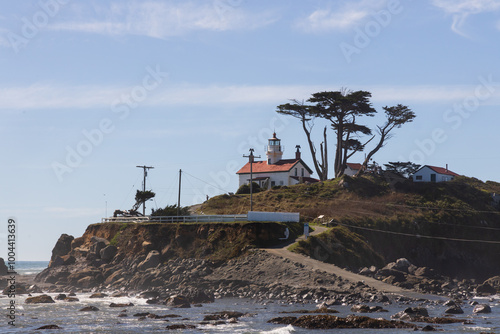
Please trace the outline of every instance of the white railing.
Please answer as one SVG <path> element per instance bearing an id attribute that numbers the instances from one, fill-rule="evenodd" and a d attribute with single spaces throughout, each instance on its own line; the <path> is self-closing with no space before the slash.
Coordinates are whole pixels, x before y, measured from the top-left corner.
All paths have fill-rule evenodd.
<path id="1" fill-rule="evenodd" d="M 118 217 L 102 218 L 101 221 L 102 223 L 115 222 L 120 222 L 127 223 L 125 222 L 138 223 L 148 222 L 161 223 L 174 223 L 207 222 L 225 222 L 244 221 L 248 220 L 247 214 L 237 214 L 233 215 L 202 215 L 180 216 L 155 216 L 133 217 Z"/>

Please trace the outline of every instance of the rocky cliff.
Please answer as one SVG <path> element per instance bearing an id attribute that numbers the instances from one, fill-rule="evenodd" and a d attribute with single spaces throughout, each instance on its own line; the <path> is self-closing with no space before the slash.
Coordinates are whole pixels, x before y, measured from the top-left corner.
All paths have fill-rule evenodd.
<path id="1" fill-rule="evenodd" d="M 155 280 L 154 285 L 161 285 L 165 279 L 171 280 L 171 275 L 158 272 L 149 277 L 146 273 L 148 269 L 155 268 L 161 263 L 186 259 L 196 259 L 204 268 L 198 268 L 197 275 L 201 274 L 212 266 L 238 256 L 251 248 L 271 246 L 281 242 L 285 229 L 289 228 L 291 238 L 295 238 L 302 225 L 290 223 L 259 223 L 221 223 L 199 224 L 119 223 L 91 224 L 82 236 L 77 238 L 64 234 L 60 237 L 53 250 L 49 267 L 36 277 L 36 281 L 58 285 L 85 288 L 125 287 L 129 289 L 143 288 Z"/>

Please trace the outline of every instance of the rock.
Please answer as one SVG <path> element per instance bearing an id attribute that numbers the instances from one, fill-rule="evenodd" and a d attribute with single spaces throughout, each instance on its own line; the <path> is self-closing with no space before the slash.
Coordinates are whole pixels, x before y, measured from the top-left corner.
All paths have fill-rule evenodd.
<path id="1" fill-rule="evenodd" d="M 362 313 L 369 313 L 370 307 L 367 305 L 355 305 L 351 307 L 351 312 Z"/>
<path id="2" fill-rule="evenodd" d="M 36 297 L 30 297 L 26 298 L 25 303 L 29 304 L 48 303 L 55 303 L 55 301 L 49 295 L 43 294 L 45 295 L 34 296 Z"/>
<path id="3" fill-rule="evenodd" d="M 85 240 L 83 237 L 77 237 L 79 238 L 74 238 L 72 242 L 71 243 L 71 250 L 74 250 L 78 248 L 84 244 Z"/>
<path id="4" fill-rule="evenodd" d="M 157 291 L 147 291 L 140 293 L 140 297 L 145 299 L 158 298 L 160 295 L 161 294 Z"/>
<path id="5" fill-rule="evenodd" d="M 79 310 L 79 311 L 83 312 L 92 311 L 99 311 L 99 309 L 97 307 L 93 306 L 89 306 L 85 307 Z"/>
<path id="6" fill-rule="evenodd" d="M 422 307 L 410 307 L 402 311 L 401 311 L 397 313 L 390 318 L 395 319 L 399 319 L 405 321 L 414 321 L 422 317 L 429 317 L 429 315 L 427 309 Z"/>
<path id="7" fill-rule="evenodd" d="M 478 286 L 477 285 L 476 292 L 477 294 L 486 295 L 491 295 L 496 294 L 497 290 L 487 282 L 486 282 L 482 284 Z"/>
<path id="8" fill-rule="evenodd" d="M 205 291 L 200 289 L 194 288 L 183 291 L 182 290 L 182 295 L 186 296 L 189 299 L 190 303 L 210 303 L 214 302 L 215 299 L 213 293 L 208 293 Z"/>
<path id="9" fill-rule="evenodd" d="M 79 300 L 78 298 L 72 297 L 67 297 L 63 300 L 66 302 L 78 302 Z"/>
<path id="10" fill-rule="evenodd" d="M 157 267 L 160 263 L 160 254 L 157 250 L 153 250 L 148 253 L 148 254 L 145 260 L 141 262 L 138 266 L 138 270 L 143 271 L 148 270 L 146 269 Z"/>
<path id="11" fill-rule="evenodd" d="M 56 299 L 54 300 L 63 300 L 68 297 L 67 296 L 66 294 L 61 294 L 63 293 L 60 294 L 54 298 Z"/>
<path id="12" fill-rule="evenodd" d="M 491 313 L 491 308 L 489 305 L 485 304 L 479 304 L 475 306 L 473 310 L 473 313 L 478 314 L 482 314 Z"/>
<path id="13" fill-rule="evenodd" d="M 423 330 L 421 331 L 435 331 L 437 330 L 433 327 L 429 325 L 427 325 L 421 329 Z"/>
<path id="14" fill-rule="evenodd" d="M 109 245 L 109 241 L 107 239 L 93 236 L 91 239 L 92 246 L 91 244 L 90 248 L 89 253 L 87 257 L 88 260 L 94 260 L 95 258 L 100 259 L 100 251 Z"/>
<path id="15" fill-rule="evenodd" d="M 74 237 L 70 235 L 66 234 L 62 234 L 59 238 L 54 247 L 52 251 L 51 262 L 58 256 L 63 256 L 68 254 L 71 250 L 71 244 L 74 239 Z M 51 267 L 51 265 L 49 262 L 49 267 Z"/>
<path id="16" fill-rule="evenodd" d="M 119 269 L 115 271 L 105 279 L 104 283 L 105 285 L 109 285 L 117 281 L 122 278 L 124 273 L 123 269 Z"/>
<path id="17" fill-rule="evenodd" d="M 169 307 L 180 308 L 190 308 L 190 304 L 188 298 L 184 297 L 186 296 L 177 295 L 173 295 L 166 300 L 165 305 Z"/>
<path id="18" fill-rule="evenodd" d="M 401 271 L 396 269 L 392 269 L 387 266 L 377 271 L 377 275 L 383 276 L 385 277 L 389 277 L 393 276 L 395 278 L 391 279 L 395 282 L 403 282 L 407 279 L 405 278 L 406 274 L 405 273 Z"/>
<path id="19" fill-rule="evenodd" d="M 192 325 L 180 324 L 173 324 L 175 325 L 170 325 L 166 327 L 167 330 L 171 330 L 188 329 L 196 329 L 196 326 Z"/>
<path id="20" fill-rule="evenodd" d="M 129 304 L 123 303 L 112 303 L 108 306 L 111 307 L 115 308 L 118 307 L 132 307 L 135 305 L 132 303 L 127 303 Z"/>
<path id="21" fill-rule="evenodd" d="M 89 298 L 103 298 L 108 297 L 108 295 L 104 293 L 100 292 L 92 294 Z"/>
<path id="22" fill-rule="evenodd" d="M 102 260 L 106 262 L 110 262 L 115 256 L 118 250 L 116 246 L 112 245 L 108 245 L 100 251 L 100 256 Z"/>
<path id="23" fill-rule="evenodd" d="M 426 267 L 420 267 L 415 270 L 414 275 L 418 277 L 432 278 L 436 278 L 438 276 L 434 269 L 433 269 Z"/>
<path id="24" fill-rule="evenodd" d="M 399 321 L 378 319 L 374 319 L 363 316 L 347 316 L 346 318 L 342 318 L 331 315 L 305 315 L 300 317 L 290 317 L 274 318 L 267 322 L 271 323 L 289 325 L 309 329 L 328 329 L 343 328 L 341 329 L 350 328 L 375 328 L 379 329 L 392 328 L 408 328 L 417 329 L 416 325 Z"/>
<path id="25" fill-rule="evenodd" d="M 450 314 L 463 314 L 464 312 L 460 306 L 456 305 L 454 306 L 452 306 L 446 310 L 445 309 L 445 313 Z"/>
<path id="26" fill-rule="evenodd" d="M 5 263 L 4 259 L 0 257 L 0 276 L 7 275 L 8 273 L 8 268 Z"/>
<path id="27" fill-rule="evenodd" d="M 237 319 L 243 316 L 245 314 L 244 313 L 232 311 L 221 311 L 223 312 L 219 312 L 205 316 L 203 320 L 206 321 L 214 321 L 228 319 Z"/>
<path id="28" fill-rule="evenodd" d="M 51 325 L 45 325 L 35 329 L 36 330 L 55 329 L 63 329 L 57 325 L 53 324 Z"/>
<path id="29" fill-rule="evenodd" d="M 500 276 L 495 276 L 488 279 L 484 282 L 482 283 L 487 283 L 491 286 L 497 290 L 495 291 L 500 291 Z"/>
<path id="30" fill-rule="evenodd" d="M 87 268 L 80 271 L 74 272 L 67 277 L 69 285 L 85 288 L 96 286 L 103 282 L 103 276 L 100 270 L 90 267 L 92 268 Z"/>

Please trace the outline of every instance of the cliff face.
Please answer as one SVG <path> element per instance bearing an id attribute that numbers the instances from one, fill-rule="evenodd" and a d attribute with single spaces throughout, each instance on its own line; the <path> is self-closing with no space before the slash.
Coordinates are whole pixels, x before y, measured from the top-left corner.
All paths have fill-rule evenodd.
<path id="1" fill-rule="evenodd" d="M 290 238 L 295 238 L 302 228 L 300 223 L 221 223 L 199 224 L 106 223 L 90 225 L 81 237 L 75 238 L 63 234 L 55 246 L 49 267 L 38 275 L 36 281 L 83 288 L 114 286 L 118 287 L 126 285 L 132 289 L 137 288 L 142 278 L 137 277 L 137 282 L 131 279 L 136 272 L 143 276 L 144 271 L 157 267 L 161 263 L 182 259 L 193 259 L 203 261 L 205 267 L 209 268 L 209 263 L 215 264 L 238 256 L 251 248 L 272 246 L 280 243 L 286 228 L 290 230 Z"/>

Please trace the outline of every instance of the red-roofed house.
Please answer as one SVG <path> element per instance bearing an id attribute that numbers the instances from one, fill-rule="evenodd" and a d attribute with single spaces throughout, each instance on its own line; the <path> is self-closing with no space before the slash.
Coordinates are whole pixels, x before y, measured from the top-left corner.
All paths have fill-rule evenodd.
<path id="1" fill-rule="evenodd" d="M 458 174 L 449 170 L 447 165 L 446 168 L 424 165 L 418 170 L 413 174 L 413 182 L 439 182 L 450 181 L 460 174 Z"/>
<path id="2" fill-rule="evenodd" d="M 253 181 L 259 184 L 260 187 L 268 189 L 276 185 L 288 186 L 304 182 L 318 182 L 318 180 L 310 177 L 313 172 L 301 159 L 300 145 L 297 148 L 295 159 L 282 159 L 283 152 L 280 139 L 279 140 L 274 132 L 273 137 L 268 140 L 269 144 L 266 151 L 267 161 L 254 161 L 252 165 Z M 237 172 L 239 179 L 239 186 L 250 183 L 250 162 L 248 162 Z"/>
<path id="3" fill-rule="evenodd" d="M 352 176 L 356 175 L 359 170 L 361 169 L 362 165 L 363 164 L 357 163 L 346 163 L 346 168 L 344 172 L 345 175 Z"/>

